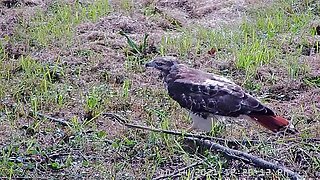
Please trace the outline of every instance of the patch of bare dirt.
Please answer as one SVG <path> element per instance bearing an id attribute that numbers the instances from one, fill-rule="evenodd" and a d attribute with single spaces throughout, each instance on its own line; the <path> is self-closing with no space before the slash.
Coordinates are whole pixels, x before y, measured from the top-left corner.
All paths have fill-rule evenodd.
<path id="1" fill-rule="evenodd" d="M 49 3 L 49 0 L 24 0 L 20 1 L 16 0 L 5 0 L 0 2 L 0 38 L 7 36 L 12 36 L 18 23 L 22 20 L 29 20 L 33 15 L 39 7 L 42 8 L 46 8 Z"/>
<path id="2" fill-rule="evenodd" d="M 23 0 L 21 1 L 11 0 L 0 1 L 0 38 L 4 38 L 4 42 L 5 50 L 9 57 L 10 58 L 18 59 L 22 55 L 26 55 L 28 46 L 22 42 L 14 42 L 14 40 L 8 40 L 12 36 L 16 35 L 17 29 L 21 28 L 22 21 L 27 21 L 31 19 L 38 8 L 46 8 L 48 2 L 44 0 Z"/>
<path id="3" fill-rule="evenodd" d="M 229 0 L 225 1 L 215 0 L 182 0 L 184 1 L 179 0 L 175 0 L 171 1 L 167 0 L 161 0 L 156 2 L 156 6 L 166 13 L 178 20 L 184 26 L 190 26 L 197 25 L 206 27 L 211 28 L 216 28 L 223 23 L 227 24 L 234 23 L 238 23 L 241 18 L 244 14 L 245 6 L 248 4 L 243 0 Z"/>
<path id="4" fill-rule="evenodd" d="M 1 16 L 0 17 L 0 37 L 2 38 L 6 36 L 10 36 L 13 35 L 15 26 L 18 21 L 19 13 L 17 11 L 4 8 L 0 8 L 0 12 Z"/>
<path id="5" fill-rule="evenodd" d="M 164 32 L 157 24 L 144 16 L 142 14 L 136 13 L 131 16 L 127 16 L 123 14 L 119 13 L 112 13 L 112 14 L 103 18 L 95 24 L 82 24 L 77 27 L 78 37 L 80 43 L 85 45 L 91 42 L 95 42 L 97 44 L 106 46 L 112 49 L 117 50 L 121 49 L 127 46 L 126 39 L 119 34 L 120 31 L 123 31 L 135 40 L 141 40 L 146 32 L 148 33 L 150 38 L 149 42 L 151 43 L 155 41 L 159 42 L 159 39 Z"/>

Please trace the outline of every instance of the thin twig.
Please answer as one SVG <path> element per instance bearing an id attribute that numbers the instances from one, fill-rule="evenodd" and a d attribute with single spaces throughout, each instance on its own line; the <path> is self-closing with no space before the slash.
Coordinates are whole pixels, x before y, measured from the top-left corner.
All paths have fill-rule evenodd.
<path id="1" fill-rule="evenodd" d="M 54 159 L 55 159 L 61 156 L 68 156 L 72 154 L 70 153 L 53 153 L 45 156 L 47 156 L 47 158 Z"/>
<path id="2" fill-rule="evenodd" d="M 201 163 L 205 162 L 205 160 L 202 160 L 197 162 L 182 168 L 175 171 L 167 175 L 159 176 L 155 178 L 152 179 L 155 180 L 166 179 L 176 177 L 175 175 L 176 175 L 189 169 L 197 166 L 203 164 Z"/>
<path id="3" fill-rule="evenodd" d="M 62 125 L 66 126 L 70 126 L 70 124 L 66 121 L 64 119 L 56 118 L 43 114 L 38 112 L 34 112 L 36 115 L 50 120 L 56 122 L 60 123 Z"/>

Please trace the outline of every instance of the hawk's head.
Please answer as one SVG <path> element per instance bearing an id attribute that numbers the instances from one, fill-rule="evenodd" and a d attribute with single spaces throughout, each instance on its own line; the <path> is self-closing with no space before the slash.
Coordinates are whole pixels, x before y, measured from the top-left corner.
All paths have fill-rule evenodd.
<path id="1" fill-rule="evenodd" d="M 168 74 L 171 69 L 174 65 L 178 64 L 178 63 L 175 57 L 170 56 L 167 56 L 163 57 L 157 57 L 152 60 L 145 65 L 147 67 L 151 67 L 155 68 L 159 70 L 163 73 Z"/>

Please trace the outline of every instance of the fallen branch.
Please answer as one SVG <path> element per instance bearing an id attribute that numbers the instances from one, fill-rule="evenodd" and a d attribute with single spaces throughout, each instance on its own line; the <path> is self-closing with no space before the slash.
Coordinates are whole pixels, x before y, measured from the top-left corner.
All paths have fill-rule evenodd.
<path id="1" fill-rule="evenodd" d="M 127 121 L 119 116 L 115 114 L 111 113 L 105 113 L 102 115 L 113 118 L 118 122 L 128 127 L 142 129 L 155 132 L 159 132 L 168 134 L 179 135 L 188 140 L 194 141 L 201 145 L 203 145 L 211 150 L 215 150 L 222 153 L 225 156 L 232 159 L 240 160 L 246 163 L 263 169 L 267 169 L 272 170 L 276 172 L 284 174 L 288 176 L 292 179 L 302 179 L 302 177 L 298 174 L 294 172 L 283 166 L 272 163 L 263 159 L 247 153 L 238 150 L 232 149 L 229 148 L 213 142 L 210 140 L 226 141 L 226 139 L 220 138 L 216 138 L 212 137 L 208 138 L 210 136 L 202 136 L 186 133 L 186 134 L 178 132 L 159 129 L 155 129 L 143 126 L 136 125 L 127 123 Z"/>

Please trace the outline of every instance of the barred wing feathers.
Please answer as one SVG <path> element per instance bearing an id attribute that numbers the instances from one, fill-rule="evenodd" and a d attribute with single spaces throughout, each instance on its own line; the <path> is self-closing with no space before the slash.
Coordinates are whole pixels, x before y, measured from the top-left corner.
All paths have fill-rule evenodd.
<path id="1" fill-rule="evenodd" d="M 191 79 L 176 79 L 176 80 L 168 84 L 168 91 L 170 96 L 175 100 L 183 107 L 190 110 L 195 113 L 202 114 L 209 114 L 225 116 L 229 116 L 236 117 L 243 114 L 254 114 L 271 115 L 275 114 L 268 108 L 264 106 L 258 101 L 251 96 L 246 93 L 238 86 L 232 83 L 208 79 L 201 80 L 199 79 L 195 80 Z"/>

